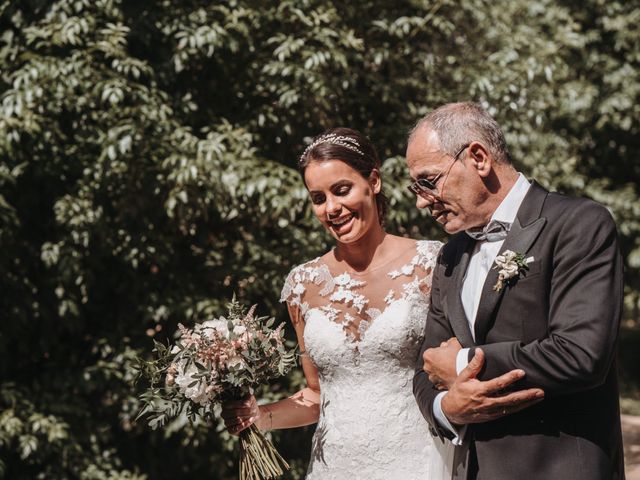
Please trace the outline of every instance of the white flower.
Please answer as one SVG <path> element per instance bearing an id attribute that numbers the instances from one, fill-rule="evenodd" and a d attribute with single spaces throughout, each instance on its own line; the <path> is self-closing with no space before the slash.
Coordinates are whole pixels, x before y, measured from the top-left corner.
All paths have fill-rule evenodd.
<path id="1" fill-rule="evenodd" d="M 243 325 L 235 325 L 233 329 L 233 333 L 236 335 L 241 335 L 247 332 L 247 328 Z"/>
<path id="2" fill-rule="evenodd" d="M 208 338 L 212 338 L 214 331 L 218 333 L 225 338 L 228 338 L 229 334 L 228 324 L 227 320 L 221 317 L 220 319 L 209 320 L 202 323 L 202 329 L 208 337 Z"/>
<path id="3" fill-rule="evenodd" d="M 498 275 L 498 280 L 492 289 L 497 292 L 501 291 L 504 286 L 505 281 L 520 275 L 520 273 L 528 268 L 528 259 L 525 259 L 523 254 L 517 253 L 507 249 L 502 255 L 498 255 L 495 260 L 496 268 L 499 268 Z"/>
<path id="4" fill-rule="evenodd" d="M 496 264 L 502 267 L 510 263 L 514 260 L 517 255 L 516 253 L 510 250 L 506 250 L 502 255 L 498 255 L 495 260 Z"/>
<path id="5" fill-rule="evenodd" d="M 511 278 L 515 276 L 518 272 L 519 268 L 515 263 L 509 263 L 511 264 L 506 264 L 500 271 L 504 276 L 506 278 Z"/>
<path id="6" fill-rule="evenodd" d="M 180 389 L 184 396 L 199 404 L 204 405 L 211 401 L 212 395 L 206 392 L 207 383 L 193 376 L 199 372 L 197 368 L 192 362 L 186 370 L 184 369 L 186 362 L 182 361 L 176 365 L 178 372 L 175 378 L 175 383 Z M 190 386 L 194 381 L 198 382 L 194 385 Z"/>
<path id="7" fill-rule="evenodd" d="M 243 325 L 236 325 L 233 329 L 233 333 L 237 336 L 232 342 L 234 348 L 243 350 L 247 348 L 249 344 L 254 337 L 254 332 L 248 329 Z"/>

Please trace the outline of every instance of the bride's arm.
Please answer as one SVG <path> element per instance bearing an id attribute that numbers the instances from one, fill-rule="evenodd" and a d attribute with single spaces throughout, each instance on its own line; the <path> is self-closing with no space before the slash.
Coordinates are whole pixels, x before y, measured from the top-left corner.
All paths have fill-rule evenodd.
<path id="1" fill-rule="evenodd" d="M 260 412 L 255 424 L 262 430 L 278 429 L 298 427 L 316 423 L 319 417 L 320 389 L 317 370 L 306 352 L 303 334 L 304 330 L 304 319 L 298 307 L 288 305 L 289 314 L 295 330 L 299 347 L 301 352 L 301 362 L 306 381 L 307 387 L 287 398 L 267 405 L 262 405 L 258 408 Z"/>
<path id="2" fill-rule="evenodd" d="M 237 434 L 255 422 L 256 426 L 262 430 L 278 429 L 300 427 L 318 422 L 320 407 L 320 388 L 317 370 L 306 352 L 303 335 L 304 329 L 304 319 L 298 307 L 288 304 L 289 314 L 295 330 L 301 354 L 301 362 L 306 381 L 307 387 L 299 391 L 287 398 L 270 404 L 258 406 L 253 396 L 239 402 L 230 402 L 223 406 L 223 417 L 230 433 Z"/>

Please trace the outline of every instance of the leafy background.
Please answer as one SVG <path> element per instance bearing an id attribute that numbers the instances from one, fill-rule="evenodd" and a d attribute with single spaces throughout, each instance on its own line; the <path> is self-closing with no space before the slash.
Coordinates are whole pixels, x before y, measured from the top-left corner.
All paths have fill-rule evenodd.
<path id="1" fill-rule="evenodd" d="M 444 102 L 466 99 L 482 102 L 503 126 L 519 169 L 549 188 L 595 199 L 610 208 L 619 228 L 626 269 L 625 314 L 620 350 L 623 405 L 627 413 L 639 412 L 640 226 L 640 97 L 640 4 L 623 0 L 443 0 L 435 1 L 221 0 L 2 0 L 0 8 L 0 479 L 101 479 L 236 478 L 234 441 L 218 423 L 192 426 L 179 419 L 166 430 L 154 433 L 134 419 L 139 408 L 138 391 L 132 384 L 136 355 L 149 355 L 153 338 L 161 341 L 172 335 L 178 322 L 191 323 L 208 311 L 221 311 L 234 291 L 244 303 L 260 302 L 260 315 L 272 313 L 285 321 L 285 311 L 278 302 L 281 284 L 291 266 L 324 252 L 331 243 L 312 218 L 294 163 L 310 137 L 329 127 L 343 125 L 365 131 L 379 148 L 391 207 L 389 230 L 418 238 L 443 238 L 442 232 L 414 207 L 403 186 L 407 179 L 402 159 L 408 130 L 421 115 Z M 300 478 L 307 462 L 311 428 L 274 433 L 279 448 L 294 464 L 290 478 Z M 262 398 L 276 398 L 296 390 L 304 381 L 299 371 L 263 391 Z"/>

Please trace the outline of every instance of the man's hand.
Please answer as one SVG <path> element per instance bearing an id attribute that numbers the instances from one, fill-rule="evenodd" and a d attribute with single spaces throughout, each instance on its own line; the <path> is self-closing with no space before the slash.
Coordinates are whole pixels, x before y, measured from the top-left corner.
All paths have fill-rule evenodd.
<path id="1" fill-rule="evenodd" d="M 434 384 L 440 390 L 449 390 L 457 377 L 456 366 L 456 361 L 457 355 L 462 347 L 456 338 L 452 337 L 448 341 L 444 342 L 438 347 L 425 350 L 423 357 L 424 362 L 423 369 L 429 377 L 430 382 Z"/>
<path id="2" fill-rule="evenodd" d="M 521 370 L 513 370 L 493 379 L 486 381 L 481 381 L 476 378 L 484 363 L 484 353 L 478 347 L 473 358 L 453 383 L 447 394 L 443 397 L 441 405 L 443 412 L 452 424 L 459 425 L 488 422 L 526 408 L 543 400 L 545 392 L 538 388 L 534 388 L 501 395 L 501 391 L 525 376 L 525 372 Z"/>

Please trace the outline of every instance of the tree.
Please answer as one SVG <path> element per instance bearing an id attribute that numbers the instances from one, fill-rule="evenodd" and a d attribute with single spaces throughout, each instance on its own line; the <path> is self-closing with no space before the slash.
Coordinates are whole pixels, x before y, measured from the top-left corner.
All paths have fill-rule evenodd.
<path id="1" fill-rule="evenodd" d="M 549 2 L 463 0 L 337 3 L 321 0 L 270 2 L 253 0 L 125 2 L 121 0 L 13 0 L 0 5 L 3 44 L 0 48 L 0 277 L 2 324 L 0 335 L 0 470 L 6 478 L 185 478 L 217 471 L 218 478 L 234 478 L 233 442 L 218 424 L 191 426 L 176 421 L 165 435 L 133 422 L 139 406 L 133 381 L 135 357 L 151 351 L 151 336 L 161 341 L 172 334 L 178 321 L 187 323 L 221 311 L 233 291 L 246 303 L 259 302 L 262 313 L 285 313 L 277 302 L 283 278 L 294 264 L 321 254 L 331 243 L 311 217 L 304 187 L 294 167 L 308 138 L 331 126 L 346 125 L 367 132 L 385 159 L 383 177 L 391 201 L 390 230 L 416 236 L 442 237 L 442 233 L 410 204 L 403 161 L 406 133 L 420 115 L 441 103 L 462 99 L 481 101 L 503 125 L 519 168 L 552 188 L 592 197 L 610 207 L 619 225 L 627 270 L 627 301 L 636 319 L 640 302 L 639 169 L 634 154 L 638 149 L 638 20 L 640 7 L 623 1 Z M 309 429 L 278 434 L 297 476 L 305 467 Z M 303 382 L 299 372 L 264 393 L 276 397 L 296 389 Z"/>

